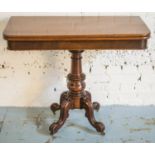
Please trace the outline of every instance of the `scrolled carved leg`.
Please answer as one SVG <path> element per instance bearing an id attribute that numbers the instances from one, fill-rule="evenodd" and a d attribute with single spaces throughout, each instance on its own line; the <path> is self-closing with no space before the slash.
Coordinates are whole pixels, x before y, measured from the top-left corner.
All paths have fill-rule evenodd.
<path id="1" fill-rule="evenodd" d="M 50 107 L 50 108 L 54 115 L 56 114 L 56 111 L 60 110 L 61 107 L 60 104 L 57 103 L 52 103 Z M 68 91 L 66 91 L 62 93 L 60 99 L 60 103 L 65 99 L 66 101 L 67 99 Z"/>
<path id="2" fill-rule="evenodd" d="M 86 111 L 85 115 L 88 119 L 90 123 L 97 131 L 102 133 L 103 135 L 104 133 L 105 127 L 103 123 L 99 122 L 96 121 L 94 115 L 94 110 L 93 103 L 91 101 L 91 96 L 89 92 L 86 92 L 86 94 L 82 99 L 82 104 L 81 102 L 82 106 L 82 109 L 83 107 Z"/>
<path id="3" fill-rule="evenodd" d="M 71 103 L 70 102 L 66 96 L 66 92 L 62 94 L 61 97 L 60 102 L 61 100 L 60 105 L 60 116 L 58 121 L 52 124 L 49 128 L 50 131 L 52 135 L 54 134 L 62 127 L 69 115 L 69 111 L 71 107 Z M 56 105 L 57 107 L 57 104 Z"/>

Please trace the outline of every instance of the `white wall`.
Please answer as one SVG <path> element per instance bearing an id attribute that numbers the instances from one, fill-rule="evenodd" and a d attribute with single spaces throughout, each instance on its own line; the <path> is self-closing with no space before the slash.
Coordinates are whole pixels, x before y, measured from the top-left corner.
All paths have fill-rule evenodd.
<path id="1" fill-rule="evenodd" d="M 83 69 L 87 76 L 86 82 L 87 84 L 87 89 L 92 92 L 93 100 L 99 101 L 103 105 L 117 104 L 130 105 L 155 105 L 155 13 L 98 13 L 94 14 L 86 13 L 73 13 L 75 14 L 63 13 L 59 14 L 55 13 L 54 15 L 125 15 L 139 15 L 146 22 L 152 33 L 152 35 L 148 46 L 148 50 L 142 51 L 86 51 L 83 55 Z M 53 15 L 49 13 L 0 13 L 0 106 L 49 106 L 52 102 L 59 101 L 59 96 L 62 91 L 66 90 L 66 76 L 70 69 L 70 55 L 68 51 L 10 51 L 6 49 L 6 41 L 2 37 L 2 32 L 8 20 L 11 15 Z"/>

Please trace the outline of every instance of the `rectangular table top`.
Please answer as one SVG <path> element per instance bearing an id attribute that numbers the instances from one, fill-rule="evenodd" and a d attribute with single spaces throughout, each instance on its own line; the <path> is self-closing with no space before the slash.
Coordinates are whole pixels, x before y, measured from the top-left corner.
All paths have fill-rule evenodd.
<path id="1" fill-rule="evenodd" d="M 14 16 L 10 18 L 10 19 L 3 33 L 4 39 L 8 40 L 8 48 L 12 50 L 16 50 L 51 49 L 96 49 L 145 49 L 147 44 L 147 40 L 150 36 L 150 32 L 148 28 L 145 24 L 140 17 L 134 16 L 73 16 Z"/>

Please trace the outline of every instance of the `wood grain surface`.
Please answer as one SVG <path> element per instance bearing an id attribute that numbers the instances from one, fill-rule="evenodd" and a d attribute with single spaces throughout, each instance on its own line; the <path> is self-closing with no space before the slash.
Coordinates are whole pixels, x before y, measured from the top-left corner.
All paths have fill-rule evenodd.
<path id="1" fill-rule="evenodd" d="M 145 24 L 140 17 L 134 16 L 80 16 L 20 16 L 14 16 L 10 18 L 10 19 L 3 33 L 4 39 L 8 40 L 8 48 L 20 49 L 24 50 L 25 49 L 126 49 L 135 49 L 139 48 L 141 49 L 146 48 L 147 40 L 150 36 L 150 32 L 148 28 Z M 27 47 L 20 47 L 25 45 L 26 43 Z M 135 45 L 134 41 L 136 41 L 138 44 Z"/>

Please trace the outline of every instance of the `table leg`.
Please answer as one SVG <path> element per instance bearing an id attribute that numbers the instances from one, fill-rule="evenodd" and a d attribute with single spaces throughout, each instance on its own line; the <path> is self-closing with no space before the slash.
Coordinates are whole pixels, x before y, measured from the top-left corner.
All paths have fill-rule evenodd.
<path id="1" fill-rule="evenodd" d="M 91 99 L 91 94 L 87 91 L 85 91 L 85 84 L 84 79 L 85 81 L 85 75 L 82 71 L 82 65 L 81 61 L 82 57 L 81 55 L 83 51 L 72 50 L 70 51 L 72 55 L 71 58 L 71 72 L 68 74 L 67 79 L 68 79 L 67 86 L 69 90 L 63 93 L 62 94 L 60 98 L 60 105 L 56 103 L 54 103 L 51 105 L 51 109 L 55 115 L 56 110 L 60 110 L 60 115 L 59 120 L 55 123 L 52 124 L 49 128 L 51 134 L 54 134 L 62 127 L 68 116 L 68 113 L 70 109 L 85 109 L 86 111 L 86 116 L 88 119 L 91 125 L 99 132 L 103 133 L 105 128 L 104 124 L 95 120 L 94 113 L 94 109 L 98 111 L 100 107 L 100 104 L 97 102 L 92 102 Z"/>

